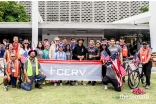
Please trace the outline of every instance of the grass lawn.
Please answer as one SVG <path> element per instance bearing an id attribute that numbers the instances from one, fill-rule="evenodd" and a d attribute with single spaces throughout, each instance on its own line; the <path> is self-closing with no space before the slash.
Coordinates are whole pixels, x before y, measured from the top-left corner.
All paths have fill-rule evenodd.
<path id="1" fill-rule="evenodd" d="M 6 92 L 4 92 L 3 85 L 0 85 L 0 104 L 155 104 L 156 98 L 156 74 L 152 74 L 151 81 L 151 88 L 147 90 L 147 89 L 144 88 L 142 84 L 141 83 L 139 87 L 143 88 L 146 93 L 147 98 L 149 97 L 149 99 L 135 99 L 137 97 L 142 97 L 142 95 L 135 95 L 131 93 L 131 91 L 128 86 L 127 81 L 125 84 L 122 88 L 122 92 L 118 92 L 114 91 L 114 90 L 110 84 L 109 83 L 109 88 L 108 90 L 104 90 L 104 86 L 101 84 L 96 84 L 96 86 L 87 85 L 85 86 L 79 84 L 78 86 L 71 86 L 67 85 L 54 87 L 53 85 L 49 84 L 43 85 L 43 89 L 41 90 L 34 88 L 33 89 L 33 90 L 28 92 L 21 89 L 13 89 L 9 87 L 9 90 Z M 124 99 L 120 98 L 120 97 L 122 94 L 131 97 L 136 97 L 132 99 L 128 98 Z M 2 78 L 4 77 L 0 77 L 0 81 L 2 81 Z"/>

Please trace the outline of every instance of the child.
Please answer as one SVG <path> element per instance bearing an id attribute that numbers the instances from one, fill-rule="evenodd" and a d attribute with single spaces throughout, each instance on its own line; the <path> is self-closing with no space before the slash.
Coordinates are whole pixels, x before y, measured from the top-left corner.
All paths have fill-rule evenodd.
<path id="1" fill-rule="evenodd" d="M 55 56 L 55 60 L 66 60 L 66 54 L 63 50 L 63 45 L 61 44 L 60 43 L 58 51 Z M 62 80 L 58 81 L 60 82 L 60 86 L 62 86 Z M 54 86 L 57 86 L 57 82 L 55 82 Z"/>

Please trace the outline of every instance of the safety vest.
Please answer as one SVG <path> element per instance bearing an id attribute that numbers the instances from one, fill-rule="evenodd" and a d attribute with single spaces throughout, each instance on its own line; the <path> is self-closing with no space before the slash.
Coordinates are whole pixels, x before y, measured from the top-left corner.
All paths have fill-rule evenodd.
<path id="1" fill-rule="evenodd" d="M 148 56 L 149 48 L 143 49 L 145 48 L 141 48 L 140 51 L 140 58 L 141 62 L 143 62 L 147 61 Z"/>
<path id="2" fill-rule="evenodd" d="M 27 70 L 27 74 L 28 76 L 32 76 L 33 74 L 32 64 L 31 63 L 29 57 L 28 59 Z M 36 70 L 36 74 L 37 76 L 39 72 L 38 67 L 38 62 L 37 58 L 35 58 Z"/>
<path id="3" fill-rule="evenodd" d="M 9 50 L 6 50 L 6 62 L 10 61 L 11 59 L 10 58 L 10 54 Z M 12 53 L 16 55 L 16 51 L 15 50 L 11 50 L 14 52 Z"/>
<path id="4" fill-rule="evenodd" d="M 128 55 L 128 49 L 126 45 L 123 45 L 122 52 L 122 56 L 127 57 Z"/>
<path id="5" fill-rule="evenodd" d="M 9 75 L 13 75 L 14 77 L 18 77 L 18 76 L 20 72 L 20 64 L 18 60 L 15 60 L 14 64 L 14 68 L 12 68 L 12 63 L 13 65 L 12 61 L 9 61 L 7 71 Z"/>

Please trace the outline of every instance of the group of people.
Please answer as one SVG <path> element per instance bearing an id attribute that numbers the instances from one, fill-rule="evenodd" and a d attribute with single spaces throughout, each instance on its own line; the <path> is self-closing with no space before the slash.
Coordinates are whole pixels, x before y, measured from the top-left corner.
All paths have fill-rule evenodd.
<path id="1" fill-rule="evenodd" d="M 100 40 L 95 41 L 94 39 L 89 40 L 89 44 L 87 48 L 83 45 L 84 39 L 80 37 L 77 41 L 73 36 L 70 43 L 67 42 L 67 38 L 63 38 L 61 42 L 60 38 L 56 37 L 55 36 L 54 41 L 49 42 L 48 39 L 44 39 L 44 41 L 38 43 L 36 48 L 34 49 L 30 48 L 30 44 L 28 40 L 26 38 L 21 45 L 18 41 L 18 37 L 16 35 L 13 39 L 14 43 L 7 43 L 7 41 L 5 38 L 3 41 L 5 48 L 4 52 L 0 52 L 0 53 L 3 57 L 5 67 L 4 80 L 3 79 L 4 85 L 4 90 L 7 91 L 8 89 L 8 85 L 12 85 L 12 88 L 19 87 L 23 88 L 25 90 L 29 91 L 32 89 L 33 83 L 35 83 L 35 87 L 41 89 L 42 89 L 41 84 L 45 82 L 46 76 L 46 74 L 42 72 L 42 69 L 39 62 L 38 63 L 38 59 L 42 59 L 63 60 L 100 60 L 103 62 L 102 69 L 102 83 L 104 84 L 104 88 L 108 90 L 108 83 L 111 83 L 116 91 L 121 91 L 121 86 L 118 86 L 118 82 L 116 76 L 116 74 L 113 68 L 108 68 L 106 64 L 106 60 L 101 56 L 106 53 L 110 56 L 111 56 L 116 53 L 119 55 L 117 55 L 120 60 L 120 64 L 124 67 L 124 62 L 127 57 L 132 57 L 127 44 L 125 43 L 125 39 L 122 35 L 122 38 L 121 36 L 119 42 L 116 43 L 115 39 L 111 38 L 108 42 L 106 38 L 105 38 L 100 41 Z M 146 88 L 148 89 L 150 86 L 150 77 L 152 65 L 151 60 L 150 62 L 152 51 L 151 53 L 151 49 L 146 42 L 142 42 L 142 46 L 138 52 L 138 57 L 139 55 L 140 60 L 143 64 L 143 71 L 146 77 Z M 66 84 L 73 86 L 73 82 L 77 85 L 78 81 L 66 81 Z M 58 82 L 62 87 L 62 81 L 61 80 L 57 81 L 50 81 L 54 83 L 54 86 L 57 86 Z M 96 83 L 96 81 L 88 81 L 88 84 L 91 84 L 93 87 Z M 84 81 L 81 81 L 82 85 L 86 85 Z M 125 78 L 123 76 L 123 82 L 125 82 Z M 18 85 L 16 84 L 18 79 L 19 81 Z"/>

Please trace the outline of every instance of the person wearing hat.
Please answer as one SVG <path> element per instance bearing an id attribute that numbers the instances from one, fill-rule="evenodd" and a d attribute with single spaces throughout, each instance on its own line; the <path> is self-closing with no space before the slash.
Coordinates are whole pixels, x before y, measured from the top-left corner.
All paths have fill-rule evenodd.
<path id="1" fill-rule="evenodd" d="M 30 44 L 28 40 L 26 39 L 25 39 L 22 44 L 22 48 L 20 48 L 19 57 L 21 63 L 21 67 L 22 71 L 21 69 L 22 73 L 21 71 L 22 80 L 25 81 L 25 76 L 23 75 L 24 71 L 24 67 L 23 69 L 24 64 L 28 57 L 28 53 L 30 50 Z M 21 79 L 20 78 L 20 80 L 21 80 Z"/>
<path id="2" fill-rule="evenodd" d="M 28 56 L 28 52 L 30 51 L 30 44 L 28 40 L 26 39 L 25 39 L 22 44 L 23 46 L 23 48 L 21 48 L 19 54 L 20 54 L 19 57 L 20 58 L 22 63 L 24 64 Z"/>
<path id="3" fill-rule="evenodd" d="M 5 66 L 5 75 L 3 80 L 4 86 L 4 91 L 7 91 L 8 89 L 7 84 L 8 86 L 9 81 L 11 83 L 12 87 L 12 88 L 16 88 L 16 85 L 17 79 L 21 78 L 20 77 L 20 63 L 18 59 L 16 57 L 15 53 L 11 53 L 10 55 L 10 59 L 12 59 L 8 61 Z"/>
<path id="4" fill-rule="evenodd" d="M 142 48 L 140 48 L 139 52 L 138 50 L 138 55 L 140 59 L 140 61 L 143 65 L 142 69 L 144 74 L 145 74 L 146 78 L 146 84 L 145 88 L 148 89 L 150 88 L 150 77 L 151 73 L 152 63 L 150 59 L 151 59 L 152 52 L 150 47 L 149 49 L 147 42 L 143 42 L 142 45 L 143 45 Z M 142 75 L 141 76 L 142 78 Z"/>
<path id="5" fill-rule="evenodd" d="M 44 47 L 46 48 L 43 50 L 43 59 L 50 59 L 49 56 L 49 51 L 50 47 L 49 43 L 45 43 Z"/>
<path id="6" fill-rule="evenodd" d="M 106 42 L 102 42 L 101 45 L 102 46 L 102 50 L 100 59 L 103 63 L 105 62 L 105 58 L 104 60 L 103 56 L 105 52 L 110 56 L 110 51 L 108 49 L 107 43 Z M 105 64 L 104 64 L 102 66 L 102 80 L 103 82 L 105 75 L 106 77 L 106 70 L 107 68 Z"/>
<path id="7" fill-rule="evenodd" d="M 24 64 L 24 72 L 26 79 L 26 83 L 23 82 L 21 85 L 21 88 L 27 91 L 28 91 L 32 90 L 32 86 L 35 80 L 38 79 L 35 84 L 35 88 L 37 88 L 42 89 L 41 85 L 44 81 L 46 77 L 45 73 L 42 72 L 40 64 L 38 61 L 37 57 L 36 59 L 37 53 L 37 51 L 35 50 L 31 50 L 28 52 L 29 58 L 27 58 L 27 60 Z"/>
<path id="8" fill-rule="evenodd" d="M 55 55 L 55 60 L 66 60 L 66 54 L 63 50 L 63 45 L 61 44 L 59 44 L 59 49 L 57 53 Z M 57 84 L 59 81 L 61 87 L 62 85 L 62 80 L 57 81 L 57 83 L 55 80 L 54 86 L 57 86 Z"/>
<path id="9" fill-rule="evenodd" d="M 54 38 L 55 46 L 55 52 L 59 51 L 58 50 L 58 49 L 60 42 L 60 38 L 56 37 Z"/>
<path id="10" fill-rule="evenodd" d="M 88 51 L 84 45 L 83 44 L 84 40 L 81 38 L 80 37 L 77 41 L 78 44 L 77 44 L 72 53 L 73 53 L 72 59 L 75 60 L 86 60 L 87 59 L 87 55 Z M 82 80 L 81 84 L 86 85 Z M 79 83 L 77 82 L 74 84 L 76 85 Z"/>
<path id="11" fill-rule="evenodd" d="M 121 35 L 120 40 L 119 46 L 121 47 L 122 51 L 123 62 L 124 61 L 126 61 L 126 58 L 131 56 L 132 57 L 128 46 L 125 42 L 125 38 L 122 36 Z M 123 63 L 123 67 L 126 68 L 125 64 L 126 65 L 127 64 Z M 123 82 L 125 82 L 125 76 L 123 79 Z"/>

